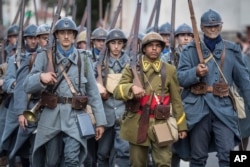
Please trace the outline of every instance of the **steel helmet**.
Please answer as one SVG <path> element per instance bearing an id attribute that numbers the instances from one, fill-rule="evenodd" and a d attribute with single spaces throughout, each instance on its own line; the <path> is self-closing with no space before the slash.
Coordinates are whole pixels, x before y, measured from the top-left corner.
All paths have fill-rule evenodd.
<path id="1" fill-rule="evenodd" d="M 65 17 L 63 18 L 62 18 L 56 22 L 56 23 L 53 30 L 53 34 L 55 35 L 56 31 L 65 30 L 71 30 L 75 32 L 75 36 L 76 35 L 78 34 L 78 30 L 75 23 L 72 19 Z"/>
<path id="2" fill-rule="evenodd" d="M 104 28 L 100 27 L 98 28 L 97 28 L 92 32 L 91 36 L 91 40 L 97 39 L 101 39 L 105 40 L 107 36 L 107 32 Z"/>
<path id="3" fill-rule="evenodd" d="M 37 26 L 33 24 L 29 25 L 24 29 L 23 37 L 31 36 L 32 37 L 36 37 Z"/>
<path id="4" fill-rule="evenodd" d="M 39 26 L 38 27 L 36 32 L 36 36 L 42 35 L 45 34 L 49 34 L 50 32 L 50 26 L 47 24 L 43 24 Z"/>
<path id="5" fill-rule="evenodd" d="M 17 25 L 13 25 L 9 27 L 7 31 L 7 36 L 16 35 L 18 35 L 19 31 L 19 26 Z"/>
<path id="6" fill-rule="evenodd" d="M 162 24 L 159 28 L 159 34 L 171 34 L 172 30 L 171 29 L 171 24 L 167 22 L 168 23 Z"/>
<path id="7" fill-rule="evenodd" d="M 204 13 L 201 17 L 201 26 L 212 26 L 221 25 L 223 23 L 221 18 L 220 14 L 215 11 L 211 9 L 208 10 L 208 11 Z"/>
<path id="8" fill-rule="evenodd" d="M 83 42 L 86 41 L 84 42 L 88 41 L 86 39 L 86 31 L 83 31 L 79 33 L 76 39 L 77 44 L 79 42 Z"/>
<path id="9" fill-rule="evenodd" d="M 183 24 L 178 27 L 177 28 L 175 32 L 175 36 L 179 35 L 180 34 L 193 34 L 193 32 L 192 28 L 188 25 L 184 23 L 185 24 Z"/>
<path id="10" fill-rule="evenodd" d="M 124 33 L 124 32 L 119 29 L 113 29 L 109 31 L 107 35 L 105 43 L 108 44 L 108 42 L 110 42 L 112 40 L 120 39 L 124 41 L 125 44 L 127 41 L 127 39 Z"/>
<path id="11" fill-rule="evenodd" d="M 160 43 L 162 47 L 162 50 L 165 46 L 165 43 L 163 39 L 159 33 L 153 32 L 149 32 L 151 33 L 146 34 L 142 40 L 142 49 L 148 44 L 151 42 L 156 41 L 160 42 Z"/>

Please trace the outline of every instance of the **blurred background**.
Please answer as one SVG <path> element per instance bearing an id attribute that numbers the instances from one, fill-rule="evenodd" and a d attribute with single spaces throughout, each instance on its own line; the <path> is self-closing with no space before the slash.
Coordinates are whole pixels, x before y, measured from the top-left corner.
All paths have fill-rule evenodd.
<path id="1" fill-rule="evenodd" d="M 234 40 L 236 32 L 241 32 L 245 34 L 250 38 L 250 21 L 249 12 L 250 0 L 192 0 L 195 12 L 198 29 L 200 30 L 200 16 L 206 11 L 211 8 L 219 12 L 224 23 L 222 33 L 223 37 L 227 39 Z M 45 23 L 51 23 L 52 19 L 53 13 L 56 10 L 57 0 L 26 0 L 25 19 L 29 19 L 29 23 L 37 24 L 39 25 Z M 101 26 L 108 28 L 118 4 L 120 0 L 91 0 L 91 30 L 95 29 L 96 27 Z M 71 17 L 79 26 L 84 15 L 85 8 L 88 0 L 63 0 L 63 9 L 61 13 L 61 17 Z M 21 0 L 0 0 L 0 25 L 2 25 L 5 31 L 12 23 L 18 11 Z M 137 0 L 123 0 L 121 13 L 116 24 L 116 28 L 121 28 L 128 35 L 132 26 L 132 22 L 134 17 Z M 176 0 L 176 4 L 175 27 L 183 23 L 191 25 L 190 16 L 188 5 L 188 0 Z M 145 32 L 155 1 L 156 0 L 142 0 L 140 31 Z M 162 0 L 160 8 L 159 25 L 171 21 L 171 7 L 172 0 Z"/>

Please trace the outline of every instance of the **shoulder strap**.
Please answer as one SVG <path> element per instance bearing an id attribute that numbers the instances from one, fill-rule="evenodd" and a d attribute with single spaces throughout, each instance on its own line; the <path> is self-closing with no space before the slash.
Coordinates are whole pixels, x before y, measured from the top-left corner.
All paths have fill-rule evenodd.
<path id="1" fill-rule="evenodd" d="M 164 100 L 164 91 L 166 80 L 166 63 L 162 62 L 161 75 L 162 86 L 161 93 L 161 98 L 160 103 L 163 104 Z"/>

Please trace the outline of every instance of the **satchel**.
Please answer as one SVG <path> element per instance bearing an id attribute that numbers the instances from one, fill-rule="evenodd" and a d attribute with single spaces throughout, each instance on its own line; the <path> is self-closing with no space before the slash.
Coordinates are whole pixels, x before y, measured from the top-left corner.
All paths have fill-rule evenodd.
<path id="1" fill-rule="evenodd" d="M 79 113 L 81 114 L 77 114 L 77 123 L 78 127 L 81 137 L 91 137 L 95 136 L 95 132 L 94 127 L 91 122 L 91 118 L 90 118 L 89 114 L 85 113 Z"/>
<path id="2" fill-rule="evenodd" d="M 82 110 L 86 109 L 87 103 L 88 103 L 88 99 L 87 96 L 83 96 L 75 95 L 72 97 L 72 109 L 78 110 Z"/>
<path id="3" fill-rule="evenodd" d="M 170 116 L 170 105 L 162 105 L 160 104 L 156 106 L 154 110 L 155 118 L 155 119 L 162 120 L 167 120 Z"/>
<path id="4" fill-rule="evenodd" d="M 155 124 L 152 129 L 154 134 L 156 138 L 157 144 L 159 147 L 163 147 L 169 145 L 169 144 L 173 144 L 174 142 L 178 141 L 178 129 L 176 121 L 176 119 L 172 117 L 169 117 L 168 121 L 167 119 L 167 122 L 160 124 Z"/>
<path id="5" fill-rule="evenodd" d="M 112 74 L 107 74 L 106 87 L 107 91 L 112 94 L 113 94 L 114 89 L 115 89 L 119 82 L 121 78 L 122 74 L 120 73 L 116 73 Z"/>
<path id="6" fill-rule="evenodd" d="M 230 96 L 233 102 L 234 109 L 236 110 L 237 114 L 239 119 L 243 119 L 246 118 L 245 107 L 244 103 L 244 99 L 240 96 L 236 88 L 233 87 L 232 89 L 234 90 L 230 90 L 231 92 L 231 96 Z"/>

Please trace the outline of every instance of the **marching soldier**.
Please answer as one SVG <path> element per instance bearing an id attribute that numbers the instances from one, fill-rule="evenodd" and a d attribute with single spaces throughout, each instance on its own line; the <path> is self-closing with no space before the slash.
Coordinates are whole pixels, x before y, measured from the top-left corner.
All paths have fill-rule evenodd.
<path id="1" fill-rule="evenodd" d="M 104 99 L 103 102 L 105 112 L 108 124 L 105 127 L 105 132 L 102 139 L 98 143 L 97 155 L 98 157 L 98 166 L 109 166 L 109 162 L 111 161 L 111 166 L 114 166 L 115 160 L 116 157 L 116 163 L 120 166 L 129 166 L 129 147 L 128 143 L 119 137 L 120 130 L 120 126 L 119 124 L 123 114 L 125 110 L 125 105 L 123 101 L 114 99 L 113 94 L 113 89 L 118 82 L 114 81 L 119 81 L 119 77 L 123 71 L 124 67 L 129 63 L 129 59 L 128 55 L 124 54 L 123 50 L 125 47 L 127 40 L 126 36 L 125 36 L 124 32 L 119 29 L 113 29 L 108 32 L 105 43 L 107 48 L 107 53 L 104 60 L 103 65 L 104 63 L 104 69 L 102 69 L 102 74 L 103 79 L 106 84 L 101 90 L 105 90 L 108 95 L 108 99 Z M 110 155 L 111 149 L 114 146 L 113 154 Z M 100 91 L 101 94 L 104 93 Z"/>
<path id="2" fill-rule="evenodd" d="M 175 39 L 177 40 L 178 46 L 174 49 L 176 49 L 175 53 L 176 59 L 174 59 L 178 61 L 176 63 L 178 66 L 178 63 L 181 53 L 183 49 L 187 44 L 193 40 L 193 32 L 192 28 L 188 25 L 184 23 L 185 24 L 180 25 L 175 31 Z M 180 158 L 178 154 L 176 152 L 175 147 L 179 145 L 180 145 L 181 140 L 173 144 L 173 152 L 172 156 L 171 167 L 180 167 Z"/>
<path id="3" fill-rule="evenodd" d="M 57 41 L 56 50 L 53 54 L 53 64 L 55 72 L 47 70 L 47 65 L 51 63 L 50 59 L 48 59 L 46 52 L 42 52 L 37 55 L 36 59 L 31 71 L 24 81 L 24 88 L 27 93 L 33 93 L 43 91 L 41 98 L 41 102 L 43 109 L 38 123 L 33 154 L 33 166 L 39 167 L 43 158 L 47 159 L 51 151 L 53 151 L 55 144 L 51 143 L 53 138 L 59 138 L 63 143 L 63 158 L 65 166 L 79 166 L 86 157 L 87 149 L 87 138 L 81 136 L 80 126 L 77 125 L 77 119 L 86 108 L 87 101 L 91 106 L 96 119 L 96 140 L 99 140 L 102 136 L 104 130 L 103 126 L 106 124 L 106 120 L 100 96 L 95 81 L 93 70 L 90 70 L 91 64 L 85 51 L 79 51 L 74 47 L 73 43 L 78 32 L 75 24 L 70 18 L 62 18 L 55 23 L 53 34 Z M 77 96 L 74 92 L 77 91 Z M 52 102 L 51 99 L 55 99 Z M 67 71 L 66 73 L 63 69 Z"/>
<path id="4" fill-rule="evenodd" d="M 93 47 L 92 54 L 93 57 L 92 58 L 93 62 L 97 62 L 99 60 L 99 56 L 100 52 L 105 44 L 105 40 L 107 36 L 107 32 L 104 28 L 98 27 L 100 28 L 97 28 L 93 31 L 91 35 L 91 39 Z"/>
<path id="5" fill-rule="evenodd" d="M 42 52 L 45 47 L 46 46 L 47 46 L 48 37 L 50 30 L 50 26 L 46 24 L 42 24 L 34 31 L 32 31 L 33 37 L 32 35 L 33 39 L 34 40 L 38 39 L 38 47 L 36 51 L 36 52 L 29 53 L 22 55 L 20 62 L 20 67 L 17 73 L 16 81 L 16 85 L 14 93 L 14 109 L 15 111 L 18 115 L 18 121 L 20 126 L 18 132 L 16 142 L 14 147 L 12 151 L 11 152 L 10 157 L 14 157 L 17 153 L 22 152 L 25 150 L 27 153 L 31 164 L 31 158 L 35 136 L 35 131 L 37 126 L 36 122 L 32 122 L 26 118 L 22 113 L 28 109 L 32 109 L 34 106 L 38 101 L 40 97 L 40 92 L 34 93 L 29 98 L 25 91 L 24 92 L 23 83 L 26 77 L 29 73 L 37 55 L 37 53 Z M 30 28 L 32 28 L 35 30 L 35 26 L 31 24 Z M 55 159 L 57 157 L 54 157 L 54 161 Z"/>
<path id="6" fill-rule="evenodd" d="M 9 58 L 10 57 L 15 54 L 16 47 L 18 35 L 19 33 L 19 26 L 17 25 L 12 25 L 12 27 L 11 25 L 7 31 L 7 36 L 8 44 L 5 48 L 5 57 L 6 55 L 4 62 L 7 62 Z"/>
<path id="7" fill-rule="evenodd" d="M 200 26 L 203 33 L 203 39 L 200 43 L 201 47 L 202 56 L 198 57 L 196 45 L 193 41 L 186 47 L 182 51 L 180 58 L 177 74 L 180 85 L 184 88 L 183 93 L 183 103 L 185 112 L 188 120 L 190 151 L 190 167 L 205 167 L 209 151 L 216 151 L 220 167 L 230 166 L 229 159 L 230 152 L 239 142 L 238 119 L 231 100 L 229 96 L 229 88 L 235 83 L 237 87 L 241 90 L 245 99 L 245 106 L 248 111 L 250 108 L 250 91 L 249 76 L 242 60 L 242 55 L 239 46 L 229 41 L 223 40 L 220 34 L 222 29 L 222 19 L 219 13 L 211 9 L 210 9 L 201 15 L 201 24 Z M 215 150 L 211 150 L 211 145 L 215 146 Z M 203 58 L 206 63 L 202 63 L 201 58 Z"/>
<path id="8" fill-rule="evenodd" d="M 170 115 L 170 109 L 167 110 L 171 99 L 173 106 L 173 114 L 176 119 L 179 133 L 179 138 L 185 138 L 187 129 L 185 115 L 183 109 L 179 92 L 179 85 L 177 79 L 175 68 L 171 65 L 160 60 L 160 55 L 165 45 L 165 43 L 162 38 L 158 33 L 152 32 L 145 35 L 142 41 L 142 51 L 143 55 L 139 57 L 137 71 L 140 81 L 144 87 L 142 88 L 133 83 L 134 75 L 130 66 L 127 66 L 124 71 L 120 81 L 114 92 L 114 98 L 127 101 L 125 118 L 121 123 L 121 137 L 129 142 L 130 148 L 130 159 L 132 167 L 147 166 L 147 161 L 149 146 L 151 146 L 153 159 L 155 166 L 166 166 L 170 167 L 171 161 L 171 144 L 160 147 L 157 143 L 154 135 L 152 129 L 154 125 L 165 123 Z M 165 112 L 161 117 L 155 118 L 155 110 L 160 105 L 161 105 Z M 149 112 L 144 110 L 146 103 L 150 106 Z M 165 75 L 166 76 L 165 80 L 160 77 Z M 163 81 L 164 86 L 160 85 Z M 134 102 L 129 103 L 130 99 Z M 159 105 L 158 102 L 161 102 Z"/>
<path id="9" fill-rule="evenodd" d="M 165 43 L 164 49 L 162 50 L 161 59 L 164 62 L 170 62 L 170 35 L 172 30 L 171 29 L 171 23 L 170 25 L 167 21 L 167 23 L 163 24 L 159 27 L 159 33 L 163 39 Z"/>
<path id="10" fill-rule="evenodd" d="M 77 49 L 81 49 L 86 50 L 87 45 L 86 47 L 87 40 L 86 35 L 86 30 L 81 32 L 80 32 L 77 37 L 76 40 Z"/>
<path id="11" fill-rule="evenodd" d="M 14 98 L 13 94 L 16 86 L 16 77 L 17 71 L 20 67 L 20 59 L 15 55 L 16 56 L 12 56 L 9 60 L 7 69 L 6 76 L 4 80 L 3 89 L 7 90 L 5 91 L 10 94 L 10 100 L 8 105 L 8 109 L 6 119 L 5 126 L 2 138 L 1 145 L 2 143 L 2 148 L 10 153 L 12 150 L 15 144 L 19 125 L 18 122 L 18 115 L 19 115 L 16 111 L 14 107 Z M 24 39 L 26 44 L 25 47 L 25 53 L 21 57 L 25 56 L 24 57 L 33 53 L 36 52 L 37 47 L 36 32 L 37 26 L 33 25 L 29 25 L 24 29 L 23 36 Z M 25 153 L 20 153 L 22 164 L 24 166 L 29 166 L 29 155 Z M 12 162 L 16 161 L 15 160 L 15 156 L 10 156 Z M 11 163 L 10 166 L 12 165 Z"/>

